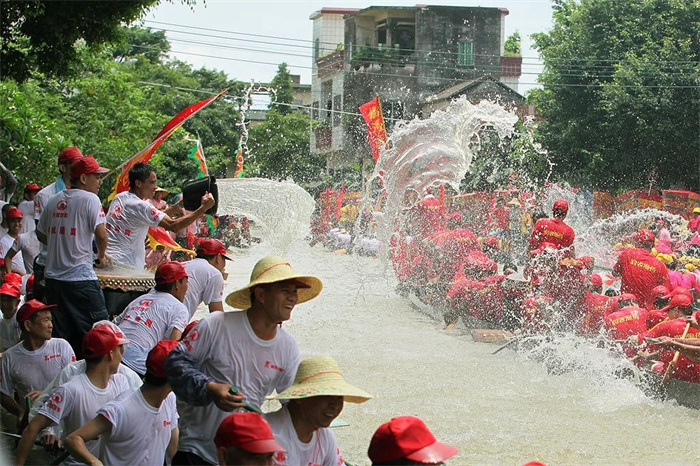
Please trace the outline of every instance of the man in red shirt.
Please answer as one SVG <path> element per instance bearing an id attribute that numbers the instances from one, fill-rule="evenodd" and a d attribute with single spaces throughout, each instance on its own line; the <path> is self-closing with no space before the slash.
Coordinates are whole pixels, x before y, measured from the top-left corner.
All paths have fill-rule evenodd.
<path id="1" fill-rule="evenodd" d="M 628 305 L 629 301 L 623 300 L 619 300 L 620 310 L 612 313 L 604 317 L 604 326 L 611 339 L 616 340 L 624 340 L 631 336 L 635 336 L 647 331 L 647 327 L 648 311 L 635 305 Z M 637 351 L 629 345 L 625 344 L 623 348 L 624 353 L 629 357 L 634 357 Z"/>
<path id="2" fill-rule="evenodd" d="M 586 288 L 584 300 L 585 305 L 583 316 L 579 326 L 579 333 L 586 335 L 593 335 L 598 333 L 603 326 L 604 320 L 604 313 L 608 306 L 609 297 L 602 294 L 602 287 L 603 283 L 600 274 L 594 273 L 590 275 Z"/>
<path id="3" fill-rule="evenodd" d="M 564 199 L 559 199 L 554 202 L 552 210 L 552 218 L 547 218 L 538 220 L 533 229 L 529 242 L 529 251 L 538 249 L 545 241 L 554 244 L 558 249 L 562 249 L 571 247 L 574 241 L 575 235 L 574 230 L 568 225 L 564 221 L 568 213 L 568 204 Z"/>
<path id="4" fill-rule="evenodd" d="M 642 306 L 648 309 L 652 307 L 654 303 L 653 289 L 661 284 L 668 287 L 670 283 L 667 268 L 650 252 L 654 244 L 654 233 L 647 229 L 641 229 L 634 237 L 637 247 L 625 249 L 619 256 L 613 270 L 613 275 L 621 277 L 621 293 L 632 293 L 639 299 Z"/>

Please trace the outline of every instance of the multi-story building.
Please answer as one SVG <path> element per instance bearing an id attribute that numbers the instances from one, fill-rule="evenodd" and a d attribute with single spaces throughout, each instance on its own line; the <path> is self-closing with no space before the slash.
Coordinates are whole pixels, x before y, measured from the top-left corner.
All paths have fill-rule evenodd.
<path id="1" fill-rule="evenodd" d="M 357 114 L 359 105 L 379 95 L 388 130 L 398 120 L 426 116 L 452 98 L 475 89 L 480 98 L 505 96 L 509 99 L 522 99 L 517 90 L 522 58 L 503 56 L 507 10 L 502 8 L 462 7 L 418 5 L 414 7 L 369 7 L 361 10 L 333 8 L 324 8 L 312 14 L 314 48 L 312 84 L 312 115 L 324 125 L 312 132 L 311 151 L 326 155 L 328 169 L 342 168 L 370 156 L 363 121 Z"/>

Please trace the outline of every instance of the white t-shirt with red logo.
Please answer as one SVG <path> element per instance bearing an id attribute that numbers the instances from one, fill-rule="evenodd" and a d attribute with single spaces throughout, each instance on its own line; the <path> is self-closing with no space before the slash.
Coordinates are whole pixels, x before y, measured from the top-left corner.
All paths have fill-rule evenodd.
<path id="1" fill-rule="evenodd" d="M 131 192 L 122 192 L 114 197 L 107 212 L 107 223 L 108 243 L 107 252 L 115 261 L 133 266 L 139 269 L 143 269 L 145 264 L 145 241 L 149 227 L 156 227 L 166 215 L 163 211 L 158 210 L 149 202 L 141 199 Z"/>
<path id="2" fill-rule="evenodd" d="M 111 430 L 102 436 L 98 458 L 106 465 L 160 465 L 164 464 L 166 450 L 171 437 L 171 431 L 178 427 L 178 416 L 174 393 L 169 394 L 158 409 L 147 403 L 143 397 L 140 388 L 125 393 L 98 410 L 98 414 L 107 419 L 112 425 Z"/>
<path id="3" fill-rule="evenodd" d="M 76 359 L 70 344 L 66 340 L 59 338 L 52 338 L 44 343 L 41 347 L 34 351 L 27 350 L 21 342 L 12 347 L 5 352 L 0 363 L 0 392 L 11 397 L 14 390 L 18 393 L 20 401 L 24 399 L 27 393 L 37 390 L 42 390 L 60 373 L 63 368 Z"/>
<path id="4" fill-rule="evenodd" d="M 85 373 L 76 376 L 64 384 L 55 389 L 38 413 L 50 419 L 55 424 L 62 424 L 63 438 L 90 421 L 96 416 L 99 409 L 109 402 L 115 399 L 122 393 L 131 389 L 127 378 L 120 374 L 114 374 L 109 380 L 106 388 L 101 389 L 93 385 Z M 96 457 L 99 453 L 99 439 L 85 442 L 87 449 Z M 71 459 L 67 460 L 66 464 L 83 464 Z"/>
<path id="5" fill-rule="evenodd" d="M 68 189 L 60 192 L 49 199 L 38 223 L 37 231 L 47 235 L 47 249 L 45 277 L 51 279 L 69 282 L 91 280 L 98 280 L 93 267 L 93 257 L 92 242 L 97 226 L 105 222 L 105 216 L 98 196 L 90 192 L 79 189 Z"/>
<path id="6" fill-rule="evenodd" d="M 207 305 L 213 302 L 223 302 L 223 295 L 224 281 L 221 272 L 211 265 L 206 259 L 196 258 L 183 264 L 189 277 L 188 282 L 188 289 L 184 299 L 184 303 L 188 310 L 190 320 L 194 315 L 198 306 L 202 302 Z"/>
<path id="7" fill-rule="evenodd" d="M 9 250 L 12 248 L 14 243 L 17 240 L 8 234 L 6 234 L 0 238 L 0 258 L 4 259 Z M 26 273 L 26 269 L 24 263 L 23 258 L 21 254 L 16 254 L 12 260 L 12 269 L 17 270 L 24 274 Z"/>
<path id="8" fill-rule="evenodd" d="M 247 311 L 219 312 L 210 314 L 200 321 L 181 343 L 179 347 L 191 355 L 202 372 L 220 383 L 231 383 L 237 386 L 250 404 L 260 407 L 267 396 L 275 390 L 281 392 L 292 384 L 300 361 L 300 353 L 296 340 L 282 328 L 278 328 L 276 336 L 271 340 L 262 340 L 256 336 L 247 317 Z M 204 406 L 193 406 L 180 402 L 178 407 L 182 421 L 178 450 L 192 452 L 213 464 L 217 462 L 214 436 L 221 421 L 229 414 L 217 408 L 214 403 Z"/>
<path id="9" fill-rule="evenodd" d="M 330 428 L 320 428 L 315 431 L 309 444 L 300 441 L 293 425 L 287 406 L 283 406 L 280 410 L 270 413 L 266 413 L 264 416 L 270 426 L 276 440 L 287 452 L 278 452 L 273 456 L 274 464 L 278 466 L 295 466 L 299 465 L 310 466 L 341 466 L 345 464 L 337 444 L 335 436 Z"/>
<path id="10" fill-rule="evenodd" d="M 152 290 L 150 292 L 135 299 L 125 309 L 114 321 L 120 328 L 130 343 L 126 344 L 122 362 L 141 375 L 146 373 L 146 360 L 148 353 L 160 340 L 169 339 L 173 330 L 177 329 L 182 332 L 187 324 L 189 318 L 187 310 L 183 303 L 169 293 Z"/>

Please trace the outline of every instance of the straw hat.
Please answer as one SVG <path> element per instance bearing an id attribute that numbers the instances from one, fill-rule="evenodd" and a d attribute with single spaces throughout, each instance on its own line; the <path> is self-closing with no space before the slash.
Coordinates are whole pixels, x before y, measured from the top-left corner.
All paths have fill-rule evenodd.
<path id="1" fill-rule="evenodd" d="M 343 396 L 345 402 L 356 403 L 362 403 L 373 397 L 360 389 L 351 385 L 345 381 L 336 361 L 332 358 L 327 356 L 318 356 L 305 359 L 300 364 L 293 384 L 281 393 L 266 398 L 279 400 L 290 399 L 299 399 L 320 396 Z"/>
<path id="2" fill-rule="evenodd" d="M 301 304 L 314 298 L 319 295 L 323 287 L 321 280 L 316 277 L 307 275 L 303 275 L 296 273 L 288 262 L 283 258 L 276 256 L 267 256 L 258 261 L 251 274 L 250 283 L 244 287 L 233 292 L 228 295 L 225 300 L 228 305 L 237 309 L 247 309 L 251 306 L 250 293 L 250 289 L 258 285 L 268 284 L 290 280 L 297 280 L 301 285 L 297 291 L 298 295 L 298 299 L 297 304 Z"/>

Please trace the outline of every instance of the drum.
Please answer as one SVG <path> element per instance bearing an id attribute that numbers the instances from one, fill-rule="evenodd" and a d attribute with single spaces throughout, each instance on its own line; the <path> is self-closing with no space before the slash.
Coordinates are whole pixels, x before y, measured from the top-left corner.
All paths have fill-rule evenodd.
<path id="1" fill-rule="evenodd" d="M 110 317 L 118 315 L 127 307 L 129 303 L 138 297 L 146 293 L 155 286 L 155 278 L 152 272 L 145 270 L 138 270 L 119 265 L 117 265 L 113 268 L 108 270 L 97 270 L 97 277 L 105 299 L 105 303 Z"/>

